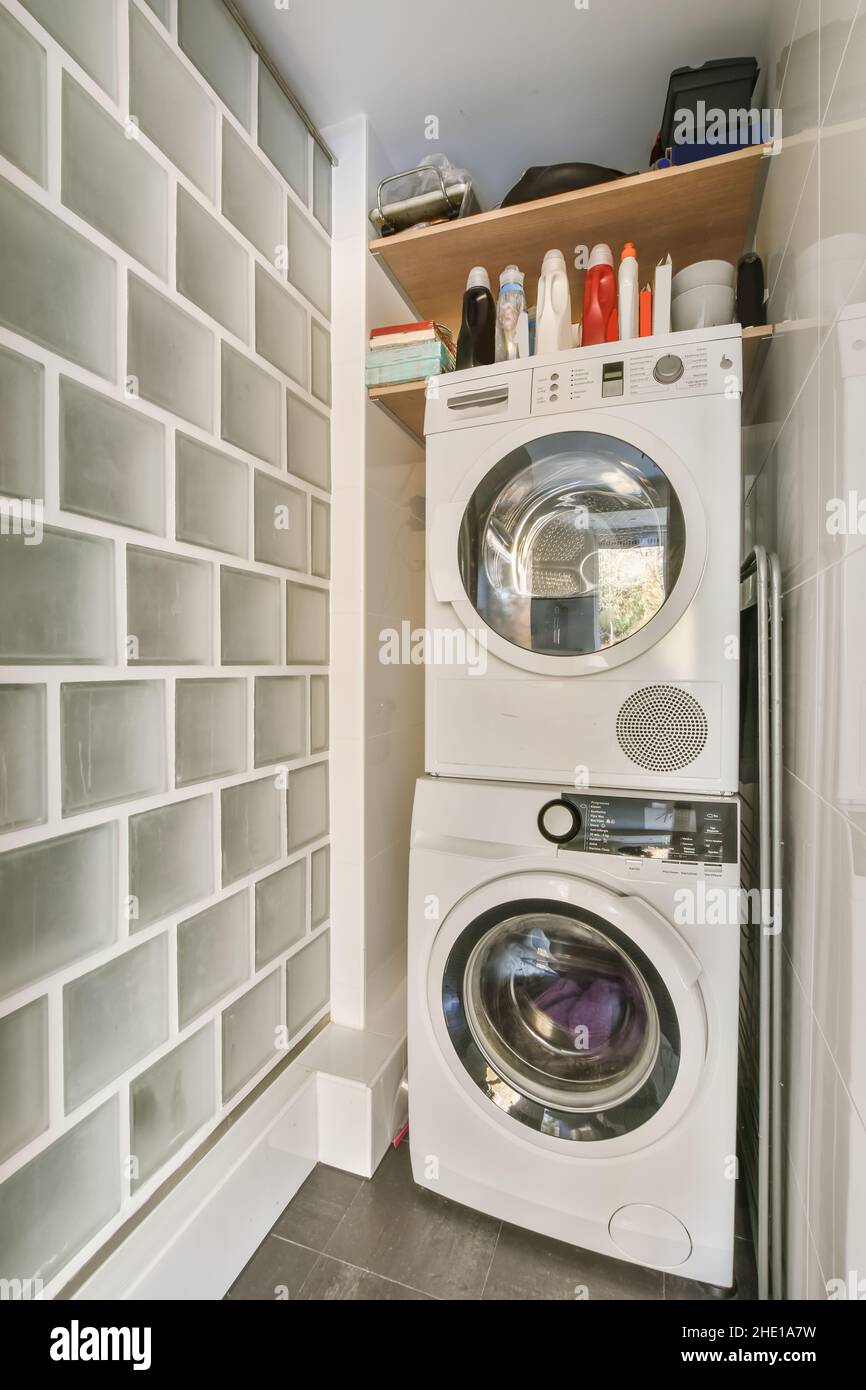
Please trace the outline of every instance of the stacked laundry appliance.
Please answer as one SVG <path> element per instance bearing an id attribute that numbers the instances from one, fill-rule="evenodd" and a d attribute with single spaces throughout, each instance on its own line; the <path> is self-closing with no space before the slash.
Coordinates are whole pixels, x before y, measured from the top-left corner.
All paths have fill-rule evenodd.
<path id="1" fill-rule="evenodd" d="M 417 785 L 412 831 L 409 915 L 409 1071 L 411 1156 L 415 1181 L 468 1206 L 579 1246 L 726 1288 L 732 1285 L 739 932 L 738 690 L 741 333 L 732 325 L 633 344 L 607 344 L 452 374 L 427 402 L 426 736 L 426 775 Z"/>

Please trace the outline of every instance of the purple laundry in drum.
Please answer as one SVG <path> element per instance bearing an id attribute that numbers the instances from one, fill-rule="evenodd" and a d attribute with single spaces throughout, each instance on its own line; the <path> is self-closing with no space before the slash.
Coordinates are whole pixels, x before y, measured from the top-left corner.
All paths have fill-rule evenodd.
<path id="1" fill-rule="evenodd" d="M 623 1017 L 624 1006 L 631 993 L 626 984 L 599 979 L 584 989 L 572 978 L 560 979 L 535 999 L 536 1007 L 543 1009 L 552 1020 L 575 1037 L 578 1043 L 582 1037 L 584 1050 L 595 1052 L 608 1045 Z"/>

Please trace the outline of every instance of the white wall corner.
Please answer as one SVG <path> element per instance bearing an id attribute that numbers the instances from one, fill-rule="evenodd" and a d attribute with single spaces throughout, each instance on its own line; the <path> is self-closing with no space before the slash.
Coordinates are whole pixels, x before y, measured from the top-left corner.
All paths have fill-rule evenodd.
<path id="1" fill-rule="evenodd" d="M 371 1178 L 393 1137 L 406 1121 L 406 1038 L 374 1033 L 329 1024 L 202 1158 L 108 1256 L 72 1296 L 76 1300 L 221 1300 L 318 1161 Z M 401 1010 L 381 1019 L 402 1027 Z M 60 1286 L 44 1291 L 49 1298 L 60 1292 Z"/>

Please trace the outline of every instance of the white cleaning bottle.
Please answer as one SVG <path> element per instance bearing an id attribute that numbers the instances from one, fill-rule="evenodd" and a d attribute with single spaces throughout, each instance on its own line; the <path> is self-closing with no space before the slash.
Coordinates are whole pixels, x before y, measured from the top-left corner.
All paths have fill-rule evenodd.
<path id="1" fill-rule="evenodd" d="M 529 325 L 524 290 L 524 274 L 513 263 L 501 272 L 497 306 L 495 349 L 496 362 L 505 362 L 529 356 Z"/>
<path id="2" fill-rule="evenodd" d="M 565 258 L 559 250 L 552 249 L 545 253 L 538 285 L 535 342 L 535 353 L 539 355 L 554 353 L 571 347 L 571 302 Z"/>
<path id="3" fill-rule="evenodd" d="M 636 249 L 630 241 L 623 247 L 618 277 L 619 336 L 621 340 L 636 339 L 639 335 L 639 304 L 638 265 Z"/>

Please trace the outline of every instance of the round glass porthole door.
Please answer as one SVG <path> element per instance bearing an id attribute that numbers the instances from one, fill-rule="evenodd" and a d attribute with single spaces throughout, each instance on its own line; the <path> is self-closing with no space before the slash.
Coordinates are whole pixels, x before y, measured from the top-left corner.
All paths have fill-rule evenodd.
<path id="1" fill-rule="evenodd" d="M 461 579 L 472 607 L 486 626 L 508 642 L 535 654 L 572 657 L 607 651 L 635 635 L 657 615 L 674 588 L 683 565 L 686 538 L 683 511 L 672 484 L 659 465 L 634 445 L 606 434 L 589 431 L 568 431 L 531 440 L 509 453 L 488 472 L 469 500 L 460 527 L 458 558 Z"/>
<path id="2" fill-rule="evenodd" d="M 488 1098 L 524 1124 L 568 1140 L 594 1141 L 630 1133 L 658 1112 L 673 1087 L 679 1066 L 680 1036 L 675 1010 L 666 986 L 648 958 L 613 925 L 587 911 L 547 900 L 510 903 L 484 913 L 462 932 L 449 953 L 443 978 L 442 1001 L 447 1030 L 461 1063 Z"/>

